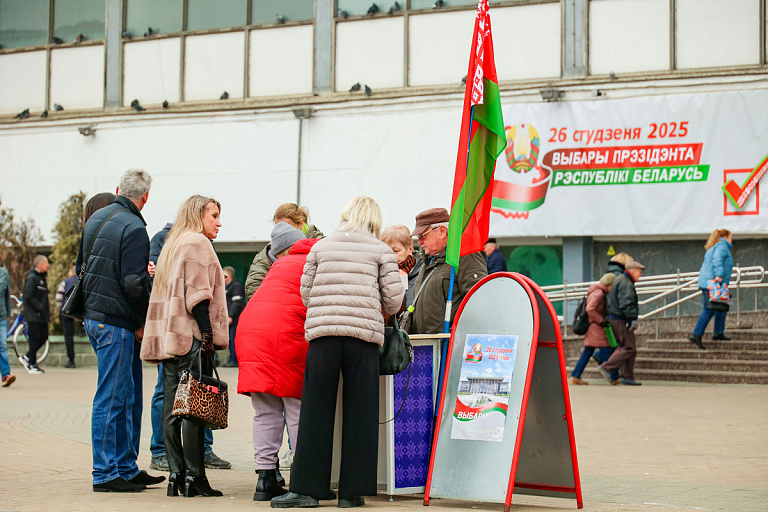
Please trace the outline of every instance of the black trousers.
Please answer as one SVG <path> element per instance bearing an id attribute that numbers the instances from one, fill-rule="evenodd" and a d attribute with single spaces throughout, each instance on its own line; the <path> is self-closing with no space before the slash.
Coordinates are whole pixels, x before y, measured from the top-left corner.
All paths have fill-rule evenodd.
<path id="1" fill-rule="evenodd" d="M 74 319 L 66 316 L 67 315 L 60 314 L 60 318 L 62 324 L 65 341 L 67 356 L 70 362 L 74 362 L 75 355 L 74 346 L 74 337 L 75 323 Z"/>
<path id="2" fill-rule="evenodd" d="M 190 353 L 163 361 L 163 381 L 164 387 L 162 421 L 162 428 L 167 457 L 171 473 L 184 473 L 188 476 L 205 476 L 204 455 L 204 423 L 200 420 L 177 417 L 172 415 L 174 401 L 180 378 L 181 372 L 190 367 L 193 362 L 197 366 L 197 352 L 201 345 L 201 341 L 194 339 Z M 206 375 L 212 375 L 212 368 L 209 356 L 203 356 L 203 363 L 202 372 Z"/>
<path id="3" fill-rule="evenodd" d="M 27 323 L 28 345 L 28 351 L 27 356 L 30 365 L 36 365 L 37 350 L 45 343 L 48 338 L 48 322 L 41 322 L 31 321 Z"/>
<path id="4" fill-rule="evenodd" d="M 334 422 L 339 375 L 343 375 L 343 407 L 341 461 L 339 488 L 339 498 L 377 495 L 377 477 L 379 394 L 378 348 L 376 344 L 349 337 L 327 336 L 310 341 L 306 362 L 299 426 L 290 485 L 291 492 L 319 498 L 328 494 L 331 476 Z"/>

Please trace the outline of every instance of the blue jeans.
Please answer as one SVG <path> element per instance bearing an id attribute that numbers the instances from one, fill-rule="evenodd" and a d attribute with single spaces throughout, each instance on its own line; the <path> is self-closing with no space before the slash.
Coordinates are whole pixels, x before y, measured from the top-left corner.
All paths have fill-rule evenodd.
<path id="1" fill-rule="evenodd" d="M 129 481 L 140 473 L 136 461 L 139 447 L 142 406 L 142 370 L 138 347 L 134 333 L 126 329 L 85 319 L 85 330 L 96 353 L 98 365 L 98 376 L 96 393 L 93 401 L 92 424 L 93 484 L 105 483 L 119 477 Z"/>
<path id="2" fill-rule="evenodd" d="M 703 310 L 692 333 L 697 336 L 701 336 L 703 335 L 708 324 L 714 315 L 715 320 L 714 325 L 714 330 L 713 334 L 720 334 L 724 333 L 725 323 L 727 312 L 707 310 L 707 306 L 708 290 L 700 288 L 702 294 Z"/>
<path id="3" fill-rule="evenodd" d="M 0 320 L 0 370 L 1 378 L 4 378 L 10 374 L 10 365 L 7 344 L 7 320 L 4 318 Z"/>
<path id="4" fill-rule="evenodd" d="M 571 373 L 571 375 L 577 378 L 580 378 L 590 359 L 595 352 L 596 348 L 594 347 L 585 347 L 579 359 Z M 596 358 L 600 360 L 601 363 L 608 360 L 614 349 L 613 347 L 602 347 L 597 350 Z M 611 379 L 616 380 L 620 378 L 618 369 L 616 369 L 611 372 Z"/>
<path id="5" fill-rule="evenodd" d="M 163 391 L 164 389 L 162 376 L 163 367 L 162 363 L 158 365 L 158 379 L 156 384 L 151 402 L 151 416 L 152 434 L 150 444 L 150 450 L 153 457 L 157 457 L 164 456 L 166 452 L 163 436 L 162 427 Z M 206 455 L 212 453 L 213 434 L 211 429 L 206 428 L 204 442 Z"/>

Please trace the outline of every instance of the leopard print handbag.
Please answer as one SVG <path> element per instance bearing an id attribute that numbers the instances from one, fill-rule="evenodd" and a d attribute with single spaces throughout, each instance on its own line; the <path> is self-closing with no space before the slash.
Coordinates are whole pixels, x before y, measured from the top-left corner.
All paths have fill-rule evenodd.
<path id="1" fill-rule="evenodd" d="M 187 418 L 196 418 L 205 422 L 206 427 L 212 429 L 225 429 L 228 425 L 228 394 L 227 383 L 220 380 L 217 370 L 212 364 L 216 378 L 202 375 L 202 355 L 199 350 L 196 358 L 199 362 L 197 372 L 187 368 L 182 372 L 174 400 L 172 415 Z"/>

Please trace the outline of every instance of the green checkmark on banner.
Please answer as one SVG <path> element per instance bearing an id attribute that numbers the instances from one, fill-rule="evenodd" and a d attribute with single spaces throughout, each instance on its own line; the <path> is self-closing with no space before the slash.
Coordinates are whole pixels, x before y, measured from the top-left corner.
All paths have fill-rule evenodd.
<path id="1" fill-rule="evenodd" d="M 742 208 L 751 194 L 754 190 L 762 177 L 768 170 L 768 154 L 754 169 L 742 186 L 738 186 L 732 179 L 724 184 L 722 188 L 725 194 L 732 203 L 738 208 Z"/>

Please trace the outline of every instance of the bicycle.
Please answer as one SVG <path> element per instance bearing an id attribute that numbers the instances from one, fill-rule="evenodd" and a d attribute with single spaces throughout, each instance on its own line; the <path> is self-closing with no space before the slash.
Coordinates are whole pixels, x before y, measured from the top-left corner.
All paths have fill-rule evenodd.
<path id="1" fill-rule="evenodd" d="M 25 355 L 28 351 L 28 339 L 27 326 L 23 319 L 21 310 L 22 300 L 18 299 L 15 295 L 11 295 L 18 313 L 13 323 L 8 330 L 6 338 L 12 340 L 13 345 L 17 358 Z M 49 351 L 49 341 L 47 338 L 43 345 L 38 349 L 37 356 L 37 362 L 39 363 L 45 360 Z"/>

